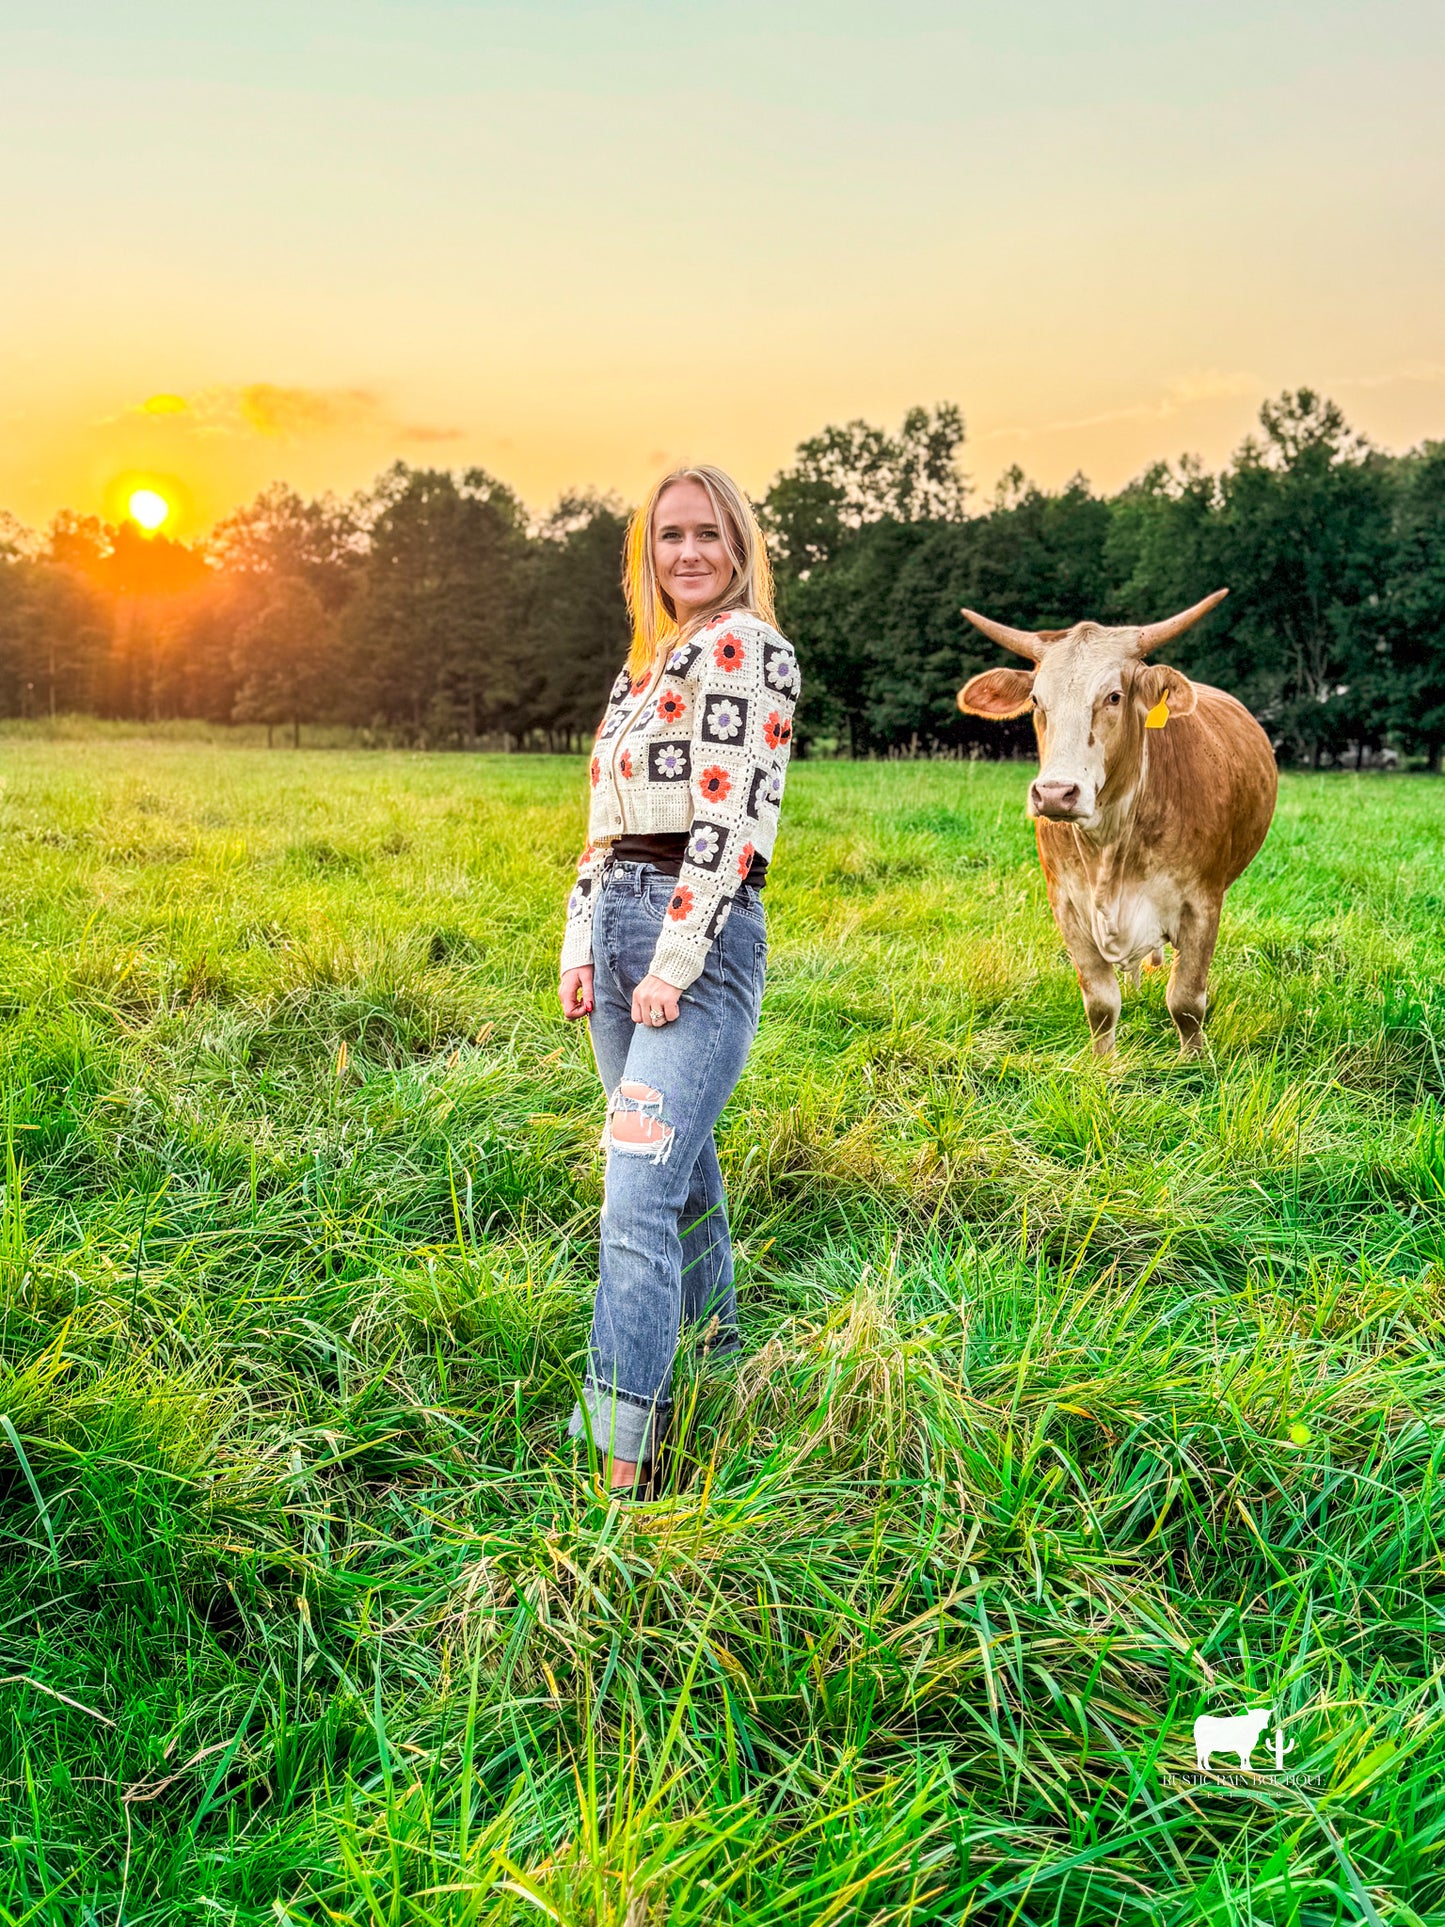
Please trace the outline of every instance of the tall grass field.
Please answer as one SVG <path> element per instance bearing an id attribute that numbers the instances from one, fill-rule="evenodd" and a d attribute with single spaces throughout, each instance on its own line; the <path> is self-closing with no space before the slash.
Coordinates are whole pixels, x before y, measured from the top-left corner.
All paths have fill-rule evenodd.
<path id="1" fill-rule="evenodd" d="M 584 1034 L 555 1013 L 554 961 L 585 800 L 580 760 L 395 755 L 16 736 L 0 746 L 0 1036 L 5 1114 L 0 1385 L 0 1923 L 266 1923 L 266 1927 L 620 1927 L 1445 1922 L 1445 787 L 1425 777 L 1287 776 L 1267 846 L 1227 900 L 1204 1055 L 1181 1061 L 1157 977 L 1126 995 L 1117 1057 L 1097 1063 L 1024 821 L 1022 765 L 796 765 L 766 900 L 773 944 L 762 1034 L 722 1126 L 748 1355 L 726 1371 L 689 1352 L 679 1363 L 680 1436 L 664 1497 L 616 1504 L 563 1445 L 595 1275 L 603 1103 Z M 1197 1770 L 1194 1720 L 1269 1712 L 1247 1769 L 1225 1751 Z"/>

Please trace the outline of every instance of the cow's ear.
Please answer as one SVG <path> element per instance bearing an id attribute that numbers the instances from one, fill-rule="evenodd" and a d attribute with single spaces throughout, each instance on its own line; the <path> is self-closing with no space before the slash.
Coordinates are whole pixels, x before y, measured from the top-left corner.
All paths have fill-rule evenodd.
<path id="1" fill-rule="evenodd" d="M 970 680 L 959 693 L 957 699 L 959 709 L 965 713 L 1000 720 L 1016 717 L 1028 710 L 1031 704 L 1034 672 L 1008 668 L 996 668 L 981 673 Z"/>
<path id="2" fill-rule="evenodd" d="M 1136 684 L 1136 697 L 1150 716 L 1156 715 L 1162 702 L 1167 712 L 1161 720 L 1187 716 L 1195 710 L 1198 698 L 1196 686 L 1177 669 L 1167 665 L 1151 664 L 1140 668 Z"/>

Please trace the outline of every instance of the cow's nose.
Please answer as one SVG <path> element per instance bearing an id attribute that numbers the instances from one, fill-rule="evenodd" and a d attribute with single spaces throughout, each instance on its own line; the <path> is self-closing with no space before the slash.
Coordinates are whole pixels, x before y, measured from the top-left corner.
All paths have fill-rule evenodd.
<path id="1" fill-rule="evenodd" d="M 1080 798 L 1079 784 L 1036 781 L 1031 785 L 1030 798 L 1033 813 L 1049 818 L 1067 818 L 1076 814 Z"/>

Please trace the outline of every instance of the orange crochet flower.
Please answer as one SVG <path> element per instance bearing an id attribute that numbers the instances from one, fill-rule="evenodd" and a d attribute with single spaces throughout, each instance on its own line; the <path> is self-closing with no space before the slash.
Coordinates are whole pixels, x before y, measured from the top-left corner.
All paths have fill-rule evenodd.
<path id="1" fill-rule="evenodd" d="M 746 878 L 749 872 L 754 854 L 754 846 L 748 841 L 743 847 L 739 854 L 737 863 L 739 877 Z"/>
<path id="2" fill-rule="evenodd" d="M 597 786 L 600 776 L 600 761 L 597 757 L 593 757 L 591 761 L 590 770 L 590 782 L 593 787 Z"/>
<path id="3" fill-rule="evenodd" d="M 633 769 L 630 751 L 624 750 L 620 758 L 620 769 L 624 779 L 631 780 L 633 773 Z"/>
<path id="4" fill-rule="evenodd" d="M 774 749 L 791 741 L 792 725 L 790 720 L 782 718 L 779 712 L 775 711 L 770 713 L 764 726 L 764 738 L 769 747 Z"/>
<path id="5" fill-rule="evenodd" d="M 692 890 L 686 886 L 680 884 L 672 896 L 668 905 L 668 914 L 671 919 L 680 921 L 685 919 L 693 907 L 694 897 Z"/>
<path id="6" fill-rule="evenodd" d="M 676 692 L 667 692 L 658 701 L 656 713 L 660 719 L 670 722 L 680 720 L 685 713 L 686 707 L 684 699 Z"/>
<path id="7" fill-rule="evenodd" d="M 732 787 L 732 780 L 727 771 L 719 766 L 711 766 L 703 771 L 699 780 L 702 793 L 710 800 L 721 801 L 727 799 Z"/>
<path id="8" fill-rule="evenodd" d="M 722 636 L 717 642 L 714 653 L 715 661 L 719 667 L 732 672 L 740 669 L 745 659 L 745 652 L 742 642 L 736 635 L 730 633 Z"/>

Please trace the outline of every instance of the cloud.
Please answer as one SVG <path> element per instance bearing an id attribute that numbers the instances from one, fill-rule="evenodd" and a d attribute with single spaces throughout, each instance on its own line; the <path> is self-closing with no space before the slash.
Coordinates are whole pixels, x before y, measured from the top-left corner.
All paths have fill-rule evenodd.
<path id="1" fill-rule="evenodd" d="M 1422 360 L 1410 361 L 1393 372 L 1373 375 L 1340 375 L 1321 385 L 1327 390 L 1331 387 L 1377 390 L 1406 384 L 1433 386 L 1445 385 L 1445 364 Z"/>
<path id="2" fill-rule="evenodd" d="M 398 422 L 380 394 L 368 388 L 325 388 L 255 381 L 237 386 L 212 386 L 187 397 L 167 392 L 157 393 L 96 425 L 109 426 L 143 417 L 152 422 L 166 422 L 178 431 L 211 437 L 232 436 L 294 443 L 336 437 L 363 437 L 374 440 L 428 444 L 452 442 L 465 438 L 462 428 Z"/>
<path id="3" fill-rule="evenodd" d="M 402 439 L 409 442 L 429 444 L 453 442 L 464 438 L 465 431 L 455 427 L 437 427 L 422 425 L 401 426 L 398 431 Z"/>
<path id="4" fill-rule="evenodd" d="M 325 390 L 261 382 L 244 385 L 233 392 L 233 407 L 246 427 L 265 437 L 292 440 L 355 430 L 374 423 L 383 413 L 378 397 L 367 389 Z"/>
<path id="5" fill-rule="evenodd" d="M 1164 422 L 1201 405 L 1221 400 L 1232 400 L 1263 394 L 1264 386 L 1258 377 L 1241 371 L 1202 370 L 1189 372 L 1170 381 L 1161 396 L 1153 400 L 1077 418 L 1064 418 L 1038 424 L 994 428 L 976 439 L 980 442 L 1083 431 L 1130 422 Z"/>
<path id="6" fill-rule="evenodd" d="M 988 430 L 974 439 L 979 446 L 998 441 L 1019 441 L 1061 433 L 1081 432 L 1128 423 L 1165 422 L 1198 407 L 1225 400 L 1264 399 L 1272 390 L 1267 380 L 1243 371 L 1200 370 L 1173 378 L 1156 399 L 1082 417 L 1058 419 L 1036 424 L 1015 424 Z M 1445 363 L 1416 359 L 1387 372 L 1372 374 L 1339 374 L 1306 384 L 1327 395 L 1338 391 L 1376 391 L 1408 386 L 1445 387 Z"/>

